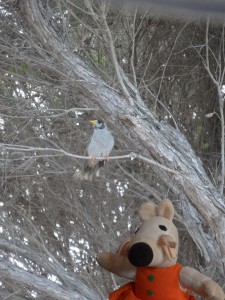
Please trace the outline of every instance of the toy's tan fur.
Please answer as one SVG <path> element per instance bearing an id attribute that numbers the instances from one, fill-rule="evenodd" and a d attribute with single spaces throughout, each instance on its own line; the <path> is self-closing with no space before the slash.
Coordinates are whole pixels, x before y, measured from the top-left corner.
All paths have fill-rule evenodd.
<path id="1" fill-rule="evenodd" d="M 128 258 L 128 254 L 130 247 L 136 243 L 144 242 L 150 246 L 153 251 L 154 255 L 149 267 L 157 267 L 159 268 L 173 266 L 177 261 L 177 257 L 179 242 L 177 229 L 176 228 L 172 221 L 174 216 L 174 208 L 172 202 L 166 198 L 157 207 L 151 203 L 146 203 L 141 206 L 139 210 L 139 215 L 143 223 L 139 229 L 135 236 L 129 238 L 121 244 L 118 250 L 118 253 L 114 254 L 109 252 L 104 252 L 97 255 L 97 261 L 104 269 L 117 275 L 123 277 L 130 279 L 135 279 L 136 267 L 131 264 Z M 204 297 L 209 300 L 225 300 L 225 294 L 220 286 L 210 278 L 202 274 L 198 271 L 192 268 L 186 266 L 181 269 L 179 276 L 181 288 L 190 290 Z M 168 229 L 165 234 L 160 233 L 160 231 L 153 228 L 157 228 L 160 223 Z"/>

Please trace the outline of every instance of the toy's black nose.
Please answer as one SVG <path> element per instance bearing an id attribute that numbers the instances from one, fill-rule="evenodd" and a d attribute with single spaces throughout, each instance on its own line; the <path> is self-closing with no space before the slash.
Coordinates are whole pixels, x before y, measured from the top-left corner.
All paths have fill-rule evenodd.
<path id="1" fill-rule="evenodd" d="M 135 266 L 136 267 L 141 267 L 148 266 L 151 262 L 153 259 L 153 252 L 151 247 L 147 244 L 143 242 L 139 242 L 131 246 L 131 247 L 128 254 L 128 258 L 131 264 Z"/>

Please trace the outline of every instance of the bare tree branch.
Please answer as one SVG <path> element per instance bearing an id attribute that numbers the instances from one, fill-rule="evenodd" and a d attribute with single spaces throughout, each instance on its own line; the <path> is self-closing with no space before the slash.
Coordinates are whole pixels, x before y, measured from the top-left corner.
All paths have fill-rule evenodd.
<path id="1" fill-rule="evenodd" d="M 205 67 L 212 81 L 216 87 L 217 88 L 219 107 L 220 114 L 221 132 L 221 181 L 219 191 L 220 189 L 220 193 L 222 196 L 224 192 L 225 172 L 225 133 L 224 124 L 225 126 L 224 119 L 224 97 L 222 94 L 222 87 L 224 78 L 225 68 L 224 66 L 223 69 L 222 74 L 221 71 L 219 72 L 218 78 L 215 78 L 210 69 L 209 54 L 209 39 L 208 41 L 209 33 L 209 18 L 207 19 L 206 28 L 206 58 Z M 218 62 L 219 70 L 221 70 L 221 61 L 219 64 Z M 222 40 L 224 43 L 224 37 L 222 34 Z"/>
<path id="2" fill-rule="evenodd" d="M 219 103 L 214 78 L 220 91 L 224 80 L 224 28 L 215 24 L 208 26 L 208 42 L 204 22 L 190 22 L 156 17 L 151 11 L 108 5 L 102 0 L 73 1 L 69 0 L 25 0 L 21 1 L 2 1 L 0 5 L 0 25 L 1 29 L 0 48 L 0 164 L 1 168 L 0 231 L 0 246 L 4 278 L 0 279 L 0 298 L 15 297 L 45 299 L 59 299 L 55 292 L 60 288 L 61 297 L 90 298 L 106 299 L 108 292 L 122 283 L 118 278 L 102 271 L 96 264 L 95 255 L 101 251 L 116 251 L 118 243 L 134 233 L 139 224 L 136 208 L 145 201 L 157 202 L 166 197 L 173 201 L 177 212 L 176 223 L 179 229 L 181 241 L 180 262 L 202 269 L 219 281 L 224 283 L 225 255 L 225 206 L 223 194 L 217 190 L 221 180 L 221 129 Z M 89 158 L 85 153 L 91 129 L 86 123 L 93 118 L 104 119 L 115 137 L 115 151 L 99 176 L 88 182 L 74 176 Z M 116 67 L 125 89 L 124 93 L 116 73 Z M 39 287 L 27 281 L 30 274 L 32 279 Z M 50 289 L 45 292 L 45 285 L 50 282 Z M 154 112 L 154 103 L 160 104 Z M 207 63 L 213 79 L 207 71 Z"/>
<path id="3" fill-rule="evenodd" d="M 175 168 L 184 173 L 188 174 L 190 179 L 185 179 L 181 176 L 175 176 L 176 185 L 172 186 L 173 191 L 178 195 L 185 207 L 185 217 L 188 230 L 193 233 L 196 242 L 202 250 L 207 260 L 212 259 L 218 266 L 221 270 L 221 263 L 217 258 L 225 256 L 225 247 L 223 242 L 225 238 L 224 225 L 225 222 L 224 217 L 225 208 L 223 198 L 219 195 L 207 176 L 199 160 L 195 155 L 187 141 L 179 131 L 172 128 L 166 124 L 158 122 L 149 113 L 146 121 L 146 115 L 128 104 L 117 94 L 106 86 L 103 81 L 99 78 L 86 66 L 84 62 L 75 55 L 70 53 L 67 48 L 59 42 L 53 30 L 42 16 L 41 10 L 44 10 L 40 1 L 28 0 L 22 3 L 22 11 L 26 12 L 25 16 L 32 16 L 32 23 L 28 17 L 26 20 L 34 32 L 37 40 L 54 53 L 65 68 L 73 72 L 74 78 L 84 80 L 81 85 L 77 84 L 77 91 L 81 90 L 92 96 L 97 107 L 100 106 L 104 112 L 111 120 L 120 132 L 121 138 L 128 142 L 136 152 L 140 151 L 144 157 L 153 157 L 162 164 L 171 169 Z M 162 181 L 166 183 L 170 182 L 169 178 L 164 174 L 161 168 L 155 171 Z M 210 232 L 206 235 L 202 226 L 202 219 L 210 226 Z M 193 226 L 193 217 L 198 226 Z M 118 111 L 123 118 L 118 119 Z M 222 262 L 222 269 L 225 265 L 225 262 Z M 132 138 L 129 137 L 132 131 Z M 51 40 L 51 44 L 47 42 Z"/>
<path id="4" fill-rule="evenodd" d="M 46 297 L 63 300 L 74 299 L 98 299 L 98 297 L 92 293 L 83 295 L 75 290 L 71 289 L 67 286 L 65 289 L 61 287 L 55 283 L 41 276 L 35 275 L 6 261 L 2 260 L 0 262 L 0 266 L 1 278 L 4 279 L 13 280 L 15 284 L 27 285 L 33 289 L 35 289 L 39 292 L 41 292 L 46 295 Z"/>

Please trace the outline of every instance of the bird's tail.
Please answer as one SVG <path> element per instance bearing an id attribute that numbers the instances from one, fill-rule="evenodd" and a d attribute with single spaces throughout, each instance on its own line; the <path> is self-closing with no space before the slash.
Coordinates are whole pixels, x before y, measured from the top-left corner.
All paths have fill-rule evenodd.
<path id="1" fill-rule="evenodd" d="M 85 165 L 82 173 L 83 177 L 82 179 L 85 180 L 89 180 L 90 182 L 93 178 L 94 173 L 95 169 L 95 166 L 90 166 L 88 163 L 86 164 Z"/>
<path id="2" fill-rule="evenodd" d="M 96 164 L 95 165 L 91 164 L 88 162 L 86 162 L 82 171 L 77 172 L 74 176 L 75 177 L 81 180 L 83 180 L 92 181 L 94 174 L 97 177 L 99 177 L 100 173 L 100 168 L 104 167 L 106 162 L 107 161 L 104 160 L 100 161 Z"/>
<path id="3" fill-rule="evenodd" d="M 76 179 L 83 180 L 92 181 L 93 175 L 93 170 L 81 170 L 79 171 L 74 173 L 73 178 Z"/>
<path id="4" fill-rule="evenodd" d="M 94 165 L 95 166 L 91 166 L 87 163 L 88 164 L 85 164 L 83 172 L 83 179 L 86 180 L 92 180 L 94 174 L 97 177 L 99 177 L 100 173 L 100 168 L 104 167 L 106 162 L 105 160 L 101 160 L 103 161 L 99 161 L 98 164 Z"/>
<path id="5" fill-rule="evenodd" d="M 106 162 L 106 160 L 101 160 L 103 161 L 99 161 L 98 164 L 99 169 L 105 166 Z"/>

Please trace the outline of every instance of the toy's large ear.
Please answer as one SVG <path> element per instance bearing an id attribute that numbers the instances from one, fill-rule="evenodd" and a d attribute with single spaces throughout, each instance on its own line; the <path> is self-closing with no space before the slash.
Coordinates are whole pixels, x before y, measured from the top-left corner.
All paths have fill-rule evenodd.
<path id="1" fill-rule="evenodd" d="M 157 215 L 160 216 L 161 216 L 168 219 L 172 221 L 173 217 L 174 219 L 174 214 L 175 212 L 174 207 L 172 203 L 169 199 L 163 199 L 165 200 L 161 201 L 157 208 Z"/>
<path id="2" fill-rule="evenodd" d="M 149 202 L 147 203 L 142 204 L 138 212 L 141 219 L 141 220 L 145 221 L 150 219 L 151 217 L 156 216 L 156 206 L 152 203 Z"/>

